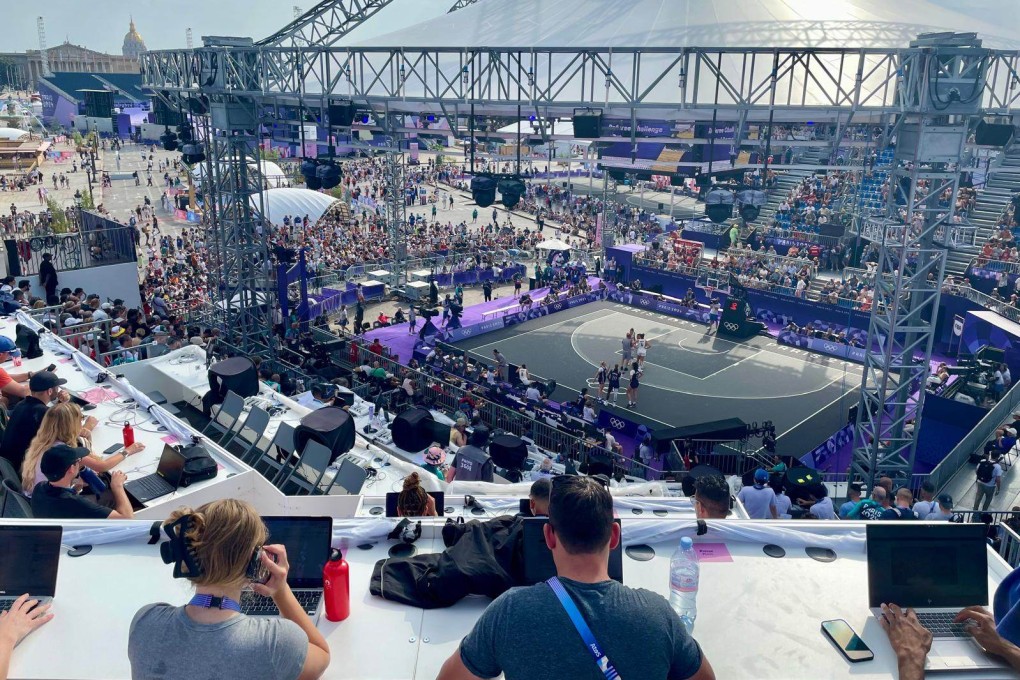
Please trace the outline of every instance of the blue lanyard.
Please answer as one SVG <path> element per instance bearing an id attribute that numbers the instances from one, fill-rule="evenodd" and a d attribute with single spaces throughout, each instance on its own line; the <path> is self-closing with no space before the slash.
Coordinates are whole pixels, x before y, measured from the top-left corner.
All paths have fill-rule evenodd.
<path id="1" fill-rule="evenodd" d="M 546 581 L 558 599 L 588 649 L 591 653 L 600 670 L 607 680 L 615 680 L 621 677 L 609 661 L 607 656 L 603 654 L 589 627 L 572 599 L 558 578 L 554 576 Z"/>
<path id="2" fill-rule="evenodd" d="M 241 613 L 241 607 L 238 602 L 228 597 L 217 597 L 206 594 L 195 594 L 188 604 L 190 605 L 205 608 L 218 608 L 222 610 L 229 610 Z"/>

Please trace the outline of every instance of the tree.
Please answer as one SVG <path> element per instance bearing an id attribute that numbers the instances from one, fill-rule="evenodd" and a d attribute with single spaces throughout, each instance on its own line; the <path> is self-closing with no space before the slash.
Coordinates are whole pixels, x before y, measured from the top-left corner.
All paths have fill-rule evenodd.
<path id="1" fill-rule="evenodd" d="M 47 208 L 52 217 L 51 222 L 51 226 L 54 233 L 67 233 L 70 229 L 70 225 L 64 210 L 53 197 L 47 197 L 46 202 Z"/>

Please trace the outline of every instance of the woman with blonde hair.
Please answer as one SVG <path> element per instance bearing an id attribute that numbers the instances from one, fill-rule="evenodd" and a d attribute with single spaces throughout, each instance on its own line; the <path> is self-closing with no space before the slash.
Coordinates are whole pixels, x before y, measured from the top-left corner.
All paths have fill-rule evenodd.
<path id="1" fill-rule="evenodd" d="M 417 472 L 412 472 L 403 480 L 403 487 L 397 498 L 397 510 L 398 516 L 407 517 L 438 516 L 435 504 L 435 499 L 422 488 L 420 478 Z"/>
<path id="2" fill-rule="evenodd" d="M 175 575 L 190 580 L 196 593 L 183 607 L 162 603 L 146 605 L 137 612 L 130 626 L 128 654 L 134 680 L 191 680 L 195 678 L 235 678 L 275 680 L 313 680 L 322 676 L 331 661 L 328 644 L 287 585 L 288 559 L 283 545 L 264 545 L 269 533 L 254 507 L 238 499 L 220 499 L 194 509 L 183 508 L 173 512 L 162 526 L 170 538 L 169 547 Z M 241 593 L 247 589 L 273 600 L 281 616 L 248 616 L 240 612 Z"/>
<path id="3" fill-rule="evenodd" d="M 82 446 L 91 450 L 91 431 L 99 423 L 95 418 L 90 416 L 83 422 L 81 409 L 74 403 L 67 402 L 57 404 L 46 411 L 37 433 L 30 443 L 23 462 L 21 473 L 23 491 L 30 496 L 37 483 L 47 481 L 40 468 L 42 455 L 55 444 L 62 443 L 72 447 Z M 101 458 L 94 453 L 81 460 L 83 465 L 96 473 L 107 472 L 131 455 L 144 450 L 145 446 L 140 441 L 105 458 Z"/>

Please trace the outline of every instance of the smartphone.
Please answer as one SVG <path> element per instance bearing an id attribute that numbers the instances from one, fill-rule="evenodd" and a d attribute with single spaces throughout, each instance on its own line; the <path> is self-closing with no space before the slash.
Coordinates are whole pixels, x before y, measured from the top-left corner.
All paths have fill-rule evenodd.
<path id="1" fill-rule="evenodd" d="M 118 443 L 111 446 L 104 450 L 104 455 L 111 455 L 119 451 L 124 448 L 122 444 Z"/>
<path id="2" fill-rule="evenodd" d="M 45 370 L 48 372 L 52 372 L 56 370 L 57 367 L 56 364 L 50 364 Z"/>
<path id="3" fill-rule="evenodd" d="M 821 627 L 823 632 L 835 645 L 847 660 L 854 663 L 873 659 L 875 655 L 844 619 L 822 621 Z"/>
<path id="4" fill-rule="evenodd" d="M 269 571 L 261 559 L 264 552 L 263 548 L 260 547 L 255 550 L 246 570 L 246 576 L 249 582 L 256 584 L 264 584 L 268 582 L 271 576 Z M 275 555 L 269 554 L 272 561 L 276 562 L 277 560 Z"/>

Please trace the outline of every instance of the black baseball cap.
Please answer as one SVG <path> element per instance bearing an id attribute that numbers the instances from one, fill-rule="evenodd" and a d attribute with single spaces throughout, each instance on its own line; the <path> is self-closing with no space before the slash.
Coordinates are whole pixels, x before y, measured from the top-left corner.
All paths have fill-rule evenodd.
<path id="1" fill-rule="evenodd" d="M 89 450 L 83 447 L 72 447 L 64 443 L 58 443 L 51 447 L 43 454 L 40 464 L 40 469 L 44 476 L 51 482 L 61 479 L 66 473 L 69 468 L 79 460 L 89 455 Z"/>
<path id="2" fill-rule="evenodd" d="M 31 392 L 42 392 L 52 388 L 66 384 L 68 380 L 57 377 L 55 373 L 48 371 L 42 371 L 34 374 L 30 379 L 29 386 Z"/>

